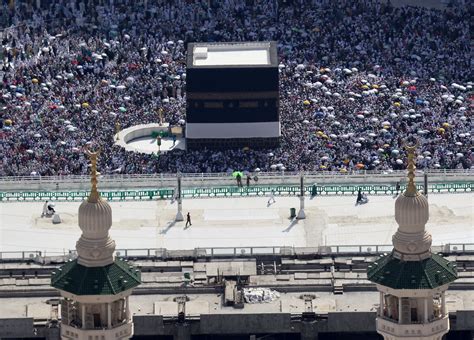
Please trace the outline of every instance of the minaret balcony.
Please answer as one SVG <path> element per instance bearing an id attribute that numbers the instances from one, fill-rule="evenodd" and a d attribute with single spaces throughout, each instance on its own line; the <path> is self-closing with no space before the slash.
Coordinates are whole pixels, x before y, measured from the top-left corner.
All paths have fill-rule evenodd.
<path id="1" fill-rule="evenodd" d="M 130 322 L 118 325 L 111 328 L 99 328 L 87 329 L 79 328 L 65 324 L 61 324 L 61 335 L 62 339 L 89 340 L 91 336 L 93 340 L 96 339 L 96 335 L 101 340 L 103 335 L 107 340 L 112 339 L 129 339 L 132 335 L 133 328 L 133 324 Z"/>
<path id="2" fill-rule="evenodd" d="M 387 317 L 377 316 L 376 323 L 377 332 L 396 337 L 427 337 L 439 334 L 446 334 L 449 330 L 449 318 L 447 314 L 445 317 L 428 320 L 427 322 L 419 321 L 408 323 L 398 323 L 398 321 Z"/>

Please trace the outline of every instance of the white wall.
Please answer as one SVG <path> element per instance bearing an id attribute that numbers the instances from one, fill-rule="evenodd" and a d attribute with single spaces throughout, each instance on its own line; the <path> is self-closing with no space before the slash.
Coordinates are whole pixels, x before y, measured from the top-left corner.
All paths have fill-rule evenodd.
<path id="1" fill-rule="evenodd" d="M 262 138 L 277 137 L 281 136 L 280 126 L 280 122 L 257 122 L 255 123 L 190 123 L 186 124 L 186 138 L 247 138 L 260 137 Z"/>

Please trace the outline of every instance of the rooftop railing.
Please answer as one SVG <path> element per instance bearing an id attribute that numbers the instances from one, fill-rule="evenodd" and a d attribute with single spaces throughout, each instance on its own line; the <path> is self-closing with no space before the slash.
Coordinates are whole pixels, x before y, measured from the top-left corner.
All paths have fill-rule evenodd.
<path id="1" fill-rule="evenodd" d="M 311 247 L 273 246 L 251 247 L 208 247 L 185 250 L 171 250 L 163 248 L 123 249 L 117 249 L 114 254 L 118 257 L 128 259 L 159 259 L 163 260 L 182 257 L 207 258 L 246 258 L 262 256 L 292 256 L 313 254 L 318 255 L 333 255 L 348 256 L 371 255 L 375 256 L 392 251 L 393 245 L 324 245 L 326 246 Z M 59 262 L 74 259 L 77 255 L 75 250 L 71 250 L 62 252 L 36 251 L 18 251 L 0 252 L 0 262 L 27 261 L 33 261 L 43 263 L 54 261 Z M 441 253 L 448 255 L 469 254 L 474 254 L 474 243 L 448 243 L 450 244 L 432 246 L 432 252 Z"/>

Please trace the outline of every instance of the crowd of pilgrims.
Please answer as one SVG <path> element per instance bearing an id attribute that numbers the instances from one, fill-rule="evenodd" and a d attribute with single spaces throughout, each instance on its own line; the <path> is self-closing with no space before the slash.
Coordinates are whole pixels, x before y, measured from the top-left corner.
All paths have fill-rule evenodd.
<path id="1" fill-rule="evenodd" d="M 406 165 L 406 155 L 403 146 L 408 138 L 416 138 L 418 145 L 417 168 L 470 169 L 473 165 L 471 137 L 473 100 L 468 11 L 464 5 L 443 10 L 417 7 L 396 7 L 377 1 L 339 1 L 321 0 L 289 2 L 240 0 L 213 1 L 59 0 L 54 2 L 38 1 L 1 2 L 0 61 L 0 176 L 87 174 L 88 168 L 84 148 L 101 149 L 99 164 L 101 174 L 114 173 L 200 172 L 254 171 L 257 167 L 262 171 L 338 171 L 403 169 Z M 279 148 L 263 150 L 248 149 L 180 151 L 149 155 L 127 151 L 116 145 L 113 137 L 117 121 L 123 129 L 134 125 L 158 122 L 161 108 L 164 121 L 174 125 L 184 124 L 186 107 L 186 43 L 195 42 L 276 41 L 279 47 L 281 144 Z"/>

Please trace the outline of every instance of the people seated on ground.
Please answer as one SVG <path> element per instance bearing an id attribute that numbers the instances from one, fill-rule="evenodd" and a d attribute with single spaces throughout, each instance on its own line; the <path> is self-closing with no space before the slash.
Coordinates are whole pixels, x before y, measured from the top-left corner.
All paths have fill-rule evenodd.
<path id="1" fill-rule="evenodd" d="M 48 213 L 52 215 L 53 214 L 55 213 L 54 204 L 55 203 L 49 203 L 48 206 Z"/>
<path id="2" fill-rule="evenodd" d="M 358 191 L 358 193 L 356 203 L 356 205 L 368 203 L 368 200 L 367 196 L 363 193 L 362 192 L 360 188 Z"/>
<path id="3" fill-rule="evenodd" d="M 54 215 L 55 214 L 55 210 L 54 208 L 55 204 L 51 202 L 47 201 L 46 201 L 43 206 L 43 209 L 41 217 L 50 217 Z"/>

